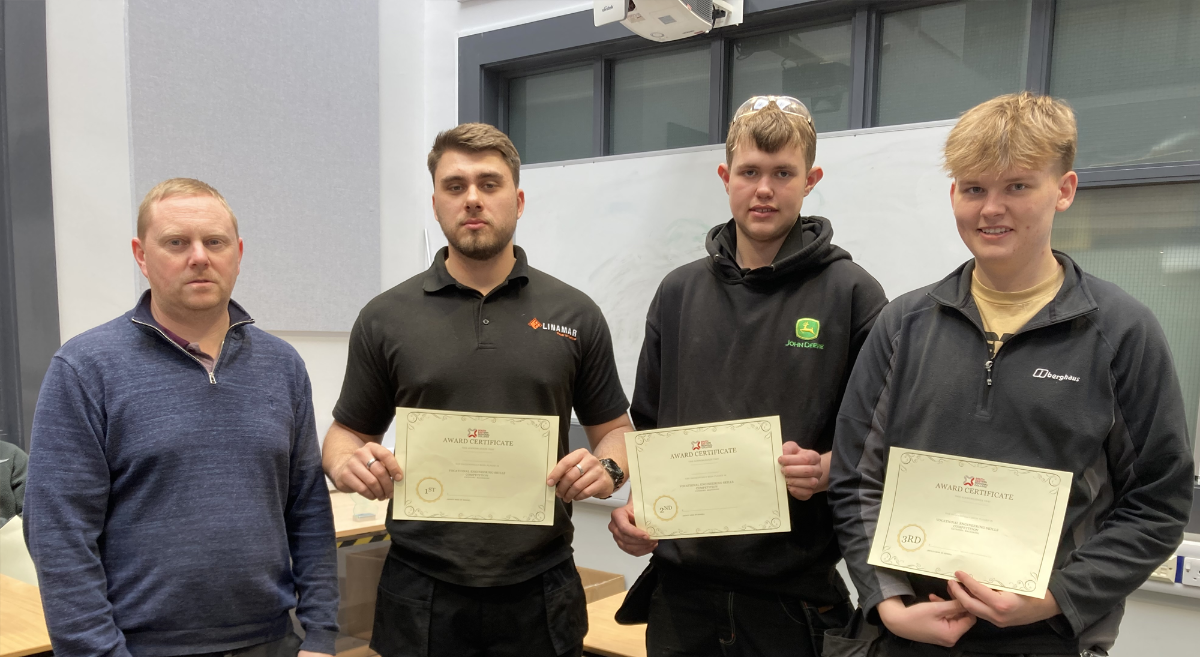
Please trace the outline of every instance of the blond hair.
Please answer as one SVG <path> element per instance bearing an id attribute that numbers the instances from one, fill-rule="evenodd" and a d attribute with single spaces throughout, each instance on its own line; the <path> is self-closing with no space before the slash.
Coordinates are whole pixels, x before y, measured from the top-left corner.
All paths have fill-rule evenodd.
<path id="1" fill-rule="evenodd" d="M 439 133 L 427 158 L 427 162 L 431 177 L 435 176 L 437 166 L 446 151 L 451 150 L 478 153 L 490 150 L 495 151 L 502 157 L 512 173 L 514 185 L 519 185 L 520 155 L 507 135 L 495 127 L 484 123 L 465 123 Z"/>
<path id="2" fill-rule="evenodd" d="M 734 154 L 738 146 L 745 141 L 752 141 L 756 148 L 767 153 L 776 153 L 785 148 L 798 145 L 803 149 L 805 158 L 805 171 L 810 170 L 815 162 L 816 146 L 816 135 L 814 127 L 803 117 L 783 111 L 771 100 L 764 108 L 738 118 L 731 123 L 726 142 L 727 165 L 731 166 Z"/>
<path id="3" fill-rule="evenodd" d="M 234 213 L 226 200 L 216 189 L 201 181 L 190 178 L 172 178 L 160 182 L 147 193 L 140 204 L 137 219 L 137 235 L 140 240 L 144 240 L 152 217 L 154 207 L 158 202 L 173 197 L 209 196 L 217 200 L 228 213 L 232 221 L 235 235 L 238 235 L 238 222 Z"/>
<path id="4" fill-rule="evenodd" d="M 949 134 L 944 148 L 944 169 L 955 178 L 975 176 L 988 172 L 999 173 L 1015 169 L 1038 170 L 1052 163 L 1062 174 L 1072 169 L 1077 145 L 1076 119 L 1072 110 L 1064 101 L 1026 91 L 996 97 L 965 112 Z"/>

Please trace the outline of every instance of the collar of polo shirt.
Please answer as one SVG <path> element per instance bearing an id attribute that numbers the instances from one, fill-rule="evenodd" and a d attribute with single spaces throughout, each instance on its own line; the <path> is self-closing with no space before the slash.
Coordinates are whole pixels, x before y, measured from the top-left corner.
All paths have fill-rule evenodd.
<path id="1" fill-rule="evenodd" d="M 448 247 L 443 247 L 435 254 L 433 266 L 427 271 L 423 284 L 423 290 L 428 293 L 436 292 L 451 286 L 465 287 L 450 275 L 446 267 L 445 261 L 448 254 Z M 517 279 L 528 281 L 528 266 L 526 254 L 521 247 L 513 245 L 514 254 L 516 261 L 512 269 L 505 279 L 505 284 Z"/>

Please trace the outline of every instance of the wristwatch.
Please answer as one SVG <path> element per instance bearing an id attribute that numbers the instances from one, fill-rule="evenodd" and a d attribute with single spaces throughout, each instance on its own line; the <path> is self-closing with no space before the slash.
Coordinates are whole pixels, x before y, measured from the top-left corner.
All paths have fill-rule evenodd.
<path id="1" fill-rule="evenodd" d="M 607 458 L 599 459 L 599 463 L 603 466 L 605 470 L 612 479 L 614 484 L 613 491 L 618 490 L 624 482 L 625 478 L 625 474 L 618 464 L 611 459 Z"/>

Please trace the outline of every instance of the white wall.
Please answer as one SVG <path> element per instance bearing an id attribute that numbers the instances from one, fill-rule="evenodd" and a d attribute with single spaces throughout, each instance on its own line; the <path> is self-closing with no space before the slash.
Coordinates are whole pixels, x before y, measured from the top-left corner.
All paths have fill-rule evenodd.
<path id="1" fill-rule="evenodd" d="M 47 56 L 49 115 L 60 330 L 62 341 L 128 311 L 136 299 L 136 282 L 130 242 L 134 232 L 131 193 L 124 18 L 124 3 L 120 0 L 48 0 L 47 5 Z"/>
<path id="2" fill-rule="evenodd" d="M 141 275 L 133 264 L 130 243 L 135 227 L 129 124 L 126 7 L 124 0 L 47 0 L 47 52 L 51 145 L 61 340 L 66 340 L 126 312 L 138 298 Z M 445 243 L 430 209 L 431 184 L 424 158 L 437 132 L 457 125 L 457 39 L 460 35 L 542 19 L 590 7 L 590 3 L 577 0 L 470 0 L 463 2 L 436 0 L 381 0 L 379 4 L 380 54 L 380 291 L 395 285 L 427 267 L 426 254 Z M 309 368 L 320 435 L 327 429 L 342 381 L 348 332 L 277 332 L 298 350 Z M 246 261 L 254 259 L 256 250 L 270 245 L 246 243 Z M 426 248 L 426 230 L 432 246 Z"/>
<path id="3" fill-rule="evenodd" d="M 1127 601 L 1125 614 L 1120 630 L 1120 635 L 1111 653 L 1112 657 L 1180 656 L 1195 655 L 1200 647 L 1200 600 L 1173 595 L 1136 591 Z"/>
<path id="4" fill-rule="evenodd" d="M 127 7 L 123 0 L 47 0 L 47 53 L 51 150 L 55 219 L 60 335 L 62 341 L 123 314 L 137 301 L 142 276 L 133 262 L 130 244 L 136 225 L 132 187 L 126 22 Z M 332 419 L 331 412 L 341 386 L 348 332 L 295 332 L 279 334 L 297 349 L 306 362 L 312 380 L 319 432 L 322 437 Z M 381 250 L 391 263 L 402 261 L 420 264 L 419 253 L 405 257 L 393 248 Z M 253 261 L 257 251 L 270 245 L 247 242 L 244 261 Z"/>
<path id="5" fill-rule="evenodd" d="M 123 0 L 47 0 L 47 37 L 51 134 L 61 333 L 64 340 L 127 311 L 136 299 L 137 285 L 129 245 L 134 229 L 130 175 L 124 22 L 125 6 Z M 429 209 L 431 186 L 423 159 L 437 132 L 457 124 L 457 37 L 591 8 L 584 0 L 467 0 L 381 0 L 380 5 L 380 220 L 381 289 L 386 289 L 421 271 L 426 265 L 426 232 L 432 249 L 445 243 Z M 1200 605 L 1193 600 L 1139 593 L 1129 600 L 1121 638 L 1113 655 L 1121 657 L 1192 654 L 1194 629 L 1200 622 Z M 318 426 L 322 434 L 330 421 L 344 371 L 347 334 L 341 333 L 278 333 L 295 346 L 304 359 L 312 379 Z M 609 507 L 581 503 L 576 510 L 576 560 L 580 565 L 625 574 L 630 585 L 645 563 L 617 550 L 607 533 Z M 256 245 L 247 245 L 247 258 L 253 258 Z"/>
<path id="6" fill-rule="evenodd" d="M 617 548 L 607 527 L 613 507 L 585 502 L 574 505 L 572 518 L 575 528 L 573 544 L 575 553 L 574 558 L 577 565 L 594 569 L 624 575 L 626 587 L 631 587 L 650 560 L 649 555 L 637 558 L 628 555 Z"/>

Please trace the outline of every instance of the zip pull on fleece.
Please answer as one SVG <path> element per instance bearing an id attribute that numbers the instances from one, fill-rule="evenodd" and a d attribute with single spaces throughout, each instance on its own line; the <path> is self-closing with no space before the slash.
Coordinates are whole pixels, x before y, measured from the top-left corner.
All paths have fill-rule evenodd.
<path id="1" fill-rule="evenodd" d="M 988 360 L 985 364 L 985 369 L 987 373 L 987 386 L 993 386 L 992 375 L 993 360 Z"/>

